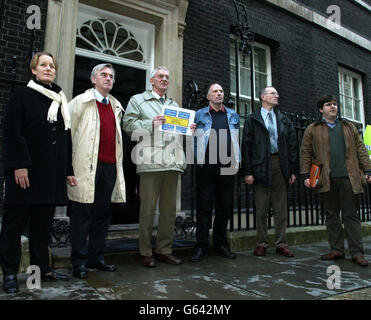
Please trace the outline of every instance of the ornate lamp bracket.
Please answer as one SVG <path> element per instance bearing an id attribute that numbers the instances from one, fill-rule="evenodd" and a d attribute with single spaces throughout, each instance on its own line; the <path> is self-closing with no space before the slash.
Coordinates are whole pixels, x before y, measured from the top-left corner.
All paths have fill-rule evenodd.
<path id="1" fill-rule="evenodd" d="M 238 49 L 242 52 L 243 60 L 249 54 L 251 53 L 251 47 L 254 40 L 254 35 L 248 23 L 247 18 L 247 12 L 246 7 L 244 3 L 245 0 L 233 0 L 236 12 L 237 18 L 237 22 L 234 31 L 235 35 L 238 36 L 241 41 L 240 48 Z"/>

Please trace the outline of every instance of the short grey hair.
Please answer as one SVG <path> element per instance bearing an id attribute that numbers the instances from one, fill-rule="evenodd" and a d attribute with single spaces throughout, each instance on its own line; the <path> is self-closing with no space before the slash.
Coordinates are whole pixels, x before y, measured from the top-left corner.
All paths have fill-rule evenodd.
<path id="1" fill-rule="evenodd" d="M 113 81 L 115 78 L 115 70 L 111 64 L 109 63 L 102 63 L 104 64 L 99 64 L 95 66 L 92 70 L 90 79 L 93 79 L 91 78 L 96 77 L 99 71 L 106 67 L 110 69 L 112 71 L 113 75 Z"/>
<path id="2" fill-rule="evenodd" d="M 157 67 L 151 72 L 150 77 L 151 78 L 152 78 L 156 75 L 157 71 L 162 70 L 164 70 L 168 72 L 170 71 L 165 67 L 163 66 L 159 66 Z"/>

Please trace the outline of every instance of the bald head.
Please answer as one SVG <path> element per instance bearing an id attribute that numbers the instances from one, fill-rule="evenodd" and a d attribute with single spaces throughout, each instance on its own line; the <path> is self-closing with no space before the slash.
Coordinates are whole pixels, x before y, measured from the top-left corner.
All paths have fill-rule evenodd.
<path id="1" fill-rule="evenodd" d="M 209 104 L 216 110 L 218 110 L 222 108 L 224 99 L 224 91 L 222 87 L 217 83 L 211 84 L 208 90 L 207 97 L 208 101 L 209 99 Z"/>

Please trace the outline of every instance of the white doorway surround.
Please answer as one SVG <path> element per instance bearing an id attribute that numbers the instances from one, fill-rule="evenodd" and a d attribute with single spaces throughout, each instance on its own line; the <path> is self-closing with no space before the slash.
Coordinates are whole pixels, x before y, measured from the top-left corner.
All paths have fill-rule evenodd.
<path id="1" fill-rule="evenodd" d="M 81 54 L 76 48 L 77 32 L 81 17 L 88 13 L 83 11 L 87 6 L 91 7 L 92 13 L 100 13 L 104 15 L 97 18 L 110 19 L 120 17 L 119 22 L 132 28 L 133 33 L 142 26 L 149 25 L 154 27 L 152 47 L 153 53 L 152 57 L 146 58 L 144 63 L 156 66 L 161 65 L 165 66 L 170 70 L 171 78 L 171 85 L 168 93 L 180 104 L 182 100 L 183 52 L 183 34 L 186 26 L 185 19 L 189 0 L 79 0 L 48 0 L 48 6 L 45 45 L 45 50 L 49 51 L 55 55 L 59 64 L 57 83 L 62 87 L 68 98 L 72 99 L 73 85 L 73 73 L 76 53 Z M 137 33 L 136 37 L 141 44 L 143 51 L 147 49 L 142 36 Z"/>

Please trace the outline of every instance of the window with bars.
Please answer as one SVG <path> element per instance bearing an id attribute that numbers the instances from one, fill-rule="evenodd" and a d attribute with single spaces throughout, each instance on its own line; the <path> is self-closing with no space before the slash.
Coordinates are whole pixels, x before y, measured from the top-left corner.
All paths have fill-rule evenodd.
<path id="1" fill-rule="evenodd" d="M 342 117 L 357 123 L 364 125 L 364 109 L 363 102 L 362 83 L 362 79 L 360 75 L 349 70 L 343 68 L 339 68 L 338 79 L 339 77 L 339 94 L 340 114 Z"/>
<path id="2" fill-rule="evenodd" d="M 269 47 L 259 43 L 254 43 L 253 47 L 254 51 L 253 67 L 254 89 L 254 106 L 259 106 L 260 102 L 258 97 L 260 89 L 271 84 L 271 66 L 270 49 Z M 239 72 L 240 102 L 240 110 L 241 126 L 243 125 L 246 115 L 252 112 L 251 103 L 251 72 L 250 59 L 248 56 L 243 59 L 241 51 L 239 53 L 238 62 Z M 232 38 L 230 44 L 230 89 L 232 97 L 236 98 L 236 68 L 235 39 Z"/>

